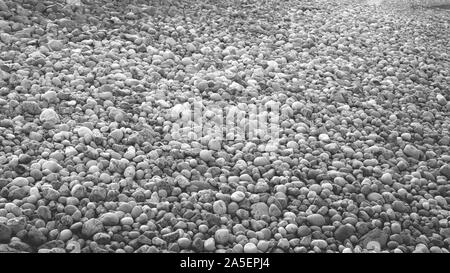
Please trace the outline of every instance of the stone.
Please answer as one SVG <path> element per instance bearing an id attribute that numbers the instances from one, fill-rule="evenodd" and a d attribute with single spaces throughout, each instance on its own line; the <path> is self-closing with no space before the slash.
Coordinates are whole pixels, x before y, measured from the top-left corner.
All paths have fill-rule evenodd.
<path id="1" fill-rule="evenodd" d="M 231 200 L 235 202 L 240 202 L 245 199 L 245 193 L 241 191 L 236 191 L 231 194 Z"/>
<path id="2" fill-rule="evenodd" d="M 37 115 L 41 114 L 42 110 L 37 102 L 33 101 L 25 101 L 23 102 L 22 103 L 22 111 L 24 111 L 26 113 L 33 115 Z"/>
<path id="3" fill-rule="evenodd" d="M 314 239 L 316 240 L 312 240 L 310 244 L 313 247 L 317 246 L 317 247 L 321 249 L 325 249 L 328 245 L 328 244 L 325 240 L 321 239 Z"/>
<path id="4" fill-rule="evenodd" d="M 244 253 L 258 253 L 258 250 L 257 246 L 253 243 L 249 242 L 244 245 Z"/>
<path id="5" fill-rule="evenodd" d="M 49 220 L 53 217 L 52 216 L 50 209 L 46 206 L 39 206 L 37 210 L 37 214 L 41 219 L 45 220 Z"/>
<path id="6" fill-rule="evenodd" d="M 88 138 L 88 137 L 92 138 L 93 137 L 93 133 L 92 130 L 84 126 L 80 127 L 76 130 L 76 131 L 79 137 L 84 138 L 84 137 Z"/>
<path id="7" fill-rule="evenodd" d="M 436 97 L 437 101 L 439 105 L 443 106 L 447 105 L 447 101 L 445 97 L 441 94 L 437 94 Z"/>
<path id="8" fill-rule="evenodd" d="M 255 166 L 266 166 L 270 164 L 270 162 L 268 158 L 266 157 L 256 157 L 253 162 Z"/>
<path id="9" fill-rule="evenodd" d="M 28 179 L 27 179 L 23 177 L 18 177 L 14 179 L 12 180 L 14 181 L 12 181 L 7 185 L 12 186 L 16 186 L 21 187 L 29 185 L 29 183 Z"/>
<path id="10" fill-rule="evenodd" d="M 380 200 L 384 200 L 382 195 L 376 192 L 372 192 L 367 195 L 367 200 L 370 201 L 376 202 Z"/>
<path id="11" fill-rule="evenodd" d="M 269 208 L 269 214 L 270 216 L 279 217 L 282 215 L 282 211 L 274 204 L 271 204 Z"/>
<path id="12" fill-rule="evenodd" d="M 355 233 L 355 228 L 352 226 L 348 224 L 344 225 L 342 225 L 338 227 L 334 233 L 334 238 L 339 241 L 342 242 L 343 242 Z"/>
<path id="13" fill-rule="evenodd" d="M 9 243 L 10 239 L 11 239 L 12 233 L 11 229 L 6 225 L 2 223 L 0 223 L 0 243 Z"/>
<path id="14" fill-rule="evenodd" d="M 226 214 L 227 210 L 227 206 L 225 202 L 222 200 L 218 200 L 213 203 L 213 210 L 215 214 L 222 215 Z"/>
<path id="15" fill-rule="evenodd" d="M 389 235 L 387 234 L 382 230 L 378 228 L 377 228 L 370 231 L 363 236 L 362 236 L 360 240 L 362 243 L 363 247 L 367 249 L 367 244 L 371 241 L 377 241 L 383 249 L 384 246 L 385 248 L 389 237 Z"/>
<path id="16" fill-rule="evenodd" d="M 5 2 L 2 0 L 0 0 L 0 11 L 5 11 L 3 12 L 9 11 L 9 9 Z"/>
<path id="17" fill-rule="evenodd" d="M 441 167 L 439 171 L 441 175 L 447 177 L 445 178 L 450 179 L 450 164 L 446 164 L 442 166 Z"/>
<path id="18" fill-rule="evenodd" d="M 31 227 L 27 234 L 27 242 L 32 246 L 39 246 L 43 244 L 47 241 L 47 238 L 41 231 L 34 227 Z"/>
<path id="19" fill-rule="evenodd" d="M 101 221 L 98 219 L 92 218 L 88 220 L 82 225 L 82 235 L 86 236 L 85 237 L 89 238 L 95 234 L 102 231 L 103 229 L 103 225 Z"/>
<path id="20" fill-rule="evenodd" d="M 50 91 L 45 92 L 41 97 L 45 100 L 50 103 L 56 103 L 58 101 L 58 97 L 56 92 L 52 90 L 48 90 Z"/>
<path id="21" fill-rule="evenodd" d="M 422 152 L 412 145 L 408 144 L 404 147 L 403 151 L 406 156 L 411 157 L 417 160 L 419 160 L 420 157 Z"/>
<path id="22" fill-rule="evenodd" d="M 56 190 L 52 188 L 48 187 L 47 187 L 42 190 L 42 196 L 46 199 L 52 201 L 56 201 L 60 197 L 60 193 Z"/>
<path id="23" fill-rule="evenodd" d="M 204 243 L 203 247 L 205 251 L 211 252 L 215 250 L 215 242 L 214 238 L 208 238 L 208 239 L 204 241 Z"/>
<path id="24" fill-rule="evenodd" d="M 178 175 L 175 179 L 175 181 L 178 185 L 179 187 L 183 189 L 190 186 L 191 183 L 190 182 L 186 177 L 182 175 Z"/>
<path id="25" fill-rule="evenodd" d="M 402 201 L 397 200 L 392 203 L 392 209 L 395 211 L 399 211 L 397 212 L 404 213 L 409 211 L 409 210 L 408 206 Z"/>
<path id="26" fill-rule="evenodd" d="M 256 203 L 251 205 L 251 215 L 257 220 L 264 216 L 269 216 L 269 208 L 266 203 L 260 202 Z"/>
<path id="27" fill-rule="evenodd" d="M 59 123 L 60 121 L 59 115 L 52 109 L 48 108 L 42 111 L 39 117 L 40 121 L 44 123 L 49 123 L 54 125 Z"/>
<path id="28" fill-rule="evenodd" d="M 216 242 L 219 244 L 225 245 L 229 242 L 230 238 L 230 233 L 228 229 L 218 229 L 215 233 L 214 237 Z"/>
<path id="29" fill-rule="evenodd" d="M 127 225 L 131 226 L 134 222 L 134 219 L 131 217 L 122 217 L 124 218 L 120 219 L 120 223 L 123 225 Z"/>
<path id="30" fill-rule="evenodd" d="M 307 218 L 306 218 L 309 223 L 314 226 L 321 226 L 325 225 L 325 219 L 322 215 L 318 214 L 310 214 L 312 215 L 308 215 Z"/>
<path id="31" fill-rule="evenodd" d="M 50 49 L 54 51 L 61 51 L 63 49 L 64 45 L 62 42 L 63 41 L 57 40 L 50 40 L 47 45 L 49 49 Z"/>
<path id="32" fill-rule="evenodd" d="M 78 199 L 81 199 L 87 196 L 87 188 L 80 184 L 77 184 L 73 186 L 71 190 L 71 196 L 72 196 Z"/>
<path id="33" fill-rule="evenodd" d="M 383 184 L 387 185 L 391 185 L 393 184 L 392 175 L 389 173 L 385 173 L 381 176 L 380 180 Z"/>
<path id="34" fill-rule="evenodd" d="M 104 214 L 99 218 L 103 225 L 106 226 L 114 226 L 118 225 L 120 220 L 118 214 L 113 212 L 108 212 Z"/>
<path id="35" fill-rule="evenodd" d="M 65 229 L 61 231 L 59 235 L 58 239 L 64 241 L 64 242 L 67 241 L 71 239 L 73 235 L 71 230 L 69 229 Z"/>
<path id="36" fill-rule="evenodd" d="M 62 168 L 58 163 L 52 160 L 47 160 L 49 161 L 45 161 L 42 165 L 42 170 L 47 170 L 54 173 L 58 173 Z"/>
<path id="37" fill-rule="evenodd" d="M 206 162 L 213 160 L 212 153 L 211 151 L 207 150 L 201 150 L 199 154 L 200 159 Z"/>
<path id="38" fill-rule="evenodd" d="M 222 144 L 220 140 L 216 139 L 211 139 L 208 143 L 208 147 L 210 150 L 219 151 L 221 148 Z"/>
<path id="39" fill-rule="evenodd" d="M 109 139 L 110 138 L 114 139 L 116 143 L 118 143 L 123 139 L 124 135 L 122 130 L 118 129 L 114 129 L 109 135 Z"/>
<path id="40" fill-rule="evenodd" d="M 191 246 L 192 242 L 189 238 L 183 237 L 184 238 L 179 238 L 177 242 L 177 243 L 181 249 L 187 249 Z"/>

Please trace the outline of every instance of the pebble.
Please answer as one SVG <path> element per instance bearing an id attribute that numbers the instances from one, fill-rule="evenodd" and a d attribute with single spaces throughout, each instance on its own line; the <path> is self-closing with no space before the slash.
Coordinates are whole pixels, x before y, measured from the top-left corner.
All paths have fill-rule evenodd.
<path id="1" fill-rule="evenodd" d="M 335 239 L 341 242 L 343 242 L 350 237 L 355 234 L 355 229 L 352 225 L 346 224 L 347 225 L 342 225 L 338 227 L 334 233 L 334 235 Z"/>
<path id="2" fill-rule="evenodd" d="M 258 250 L 257 246 L 253 243 L 249 242 L 244 245 L 244 253 L 258 253 Z"/>
<path id="3" fill-rule="evenodd" d="M 419 160 L 421 153 L 422 152 L 412 145 L 408 144 L 407 144 L 404 148 L 403 150 L 404 154 L 417 160 Z"/>
<path id="4" fill-rule="evenodd" d="M 61 51 L 63 49 L 64 45 L 62 42 L 63 41 L 57 40 L 50 40 L 47 45 L 48 45 L 49 49 L 53 50 L 54 51 Z"/>
<path id="5" fill-rule="evenodd" d="M 209 150 L 201 150 L 199 154 L 200 159 L 206 162 L 212 161 L 214 158 L 212 156 L 212 152 Z"/>
<path id="6" fill-rule="evenodd" d="M 240 191 L 236 191 L 231 194 L 231 200 L 235 202 L 240 202 L 245 199 L 245 195 L 246 196 L 244 192 Z"/>
<path id="7" fill-rule="evenodd" d="M 106 226 L 114 226 L 118 225 L 120 220 L 119 217 L 117 213 L 109 212 L 104 214 L 99 218 L 103 225 Z"/>
<path id="8" fill-rule="evenodd" d="M 88 238 L 92 237 L 95 234 L 102 231 L 103 229 L 103 225 L 101 221 L 97 219 L 93 218 L 88 220 L 82 225 L 82 231 L 81 229 L 82 235 L 83 235 Z"/>
<path id="9" fill-rule="evenodd" d="M 307 220 L 311 225 L 316 226 L 321 226 L 325 225 L 325 219 L 322 215 L 318 214 L 312 214 L 307 216 Z"/>
<path id="10" fill-rule="evenodd" d="M 385 173 L 381 176 L 380 180 L 383 184 L 387 185 L 391 185 L 393 184 L 392 175 L 389 173 Z"/>
<path id="11" fill-rule="evenodd" d="M 218 200 L 213 203 L 213 210 L 215 214 L 222 215 L 226 214 L 227 210 L 227 206 L 225 202 L 222 200 Z"/>
<path id="12" fill-rule="evenodd" d="M 219 244 L 225 245 L 229 242 L 230 238 L 230 233 L 228 229 L 218 229 L 215 233 L 214 237 L 216 242 Z"/>
<path id="13" fill-rule="evenodd" d="M 27 178 L 23 177 L 18 177 L 14 179 L 9 183 L 9 186 L 16 186 L 21 187 L 29 185 L 29 180 Z"/>
<path id="14" fill-rule="evenodd" d="M 60 121 L 59 115 L 52 109 L 47 108 L 49 109 L 44 109 L 41 113 L 39 117 L 40 121 L 44 123 L 49 123 L 54 125 L 59 123 Z"/>
<path id="15" fill-rule="evenodd" d="M 208 239 L 204 241 L 204 247 L 203 245 L 204 250 L 210 252 L 214 251 L 216 247 L 215 246 L 215 242 L 214 238 L 208 238 Z"/>
<path id="16" fill-rule="evenodd" d="M 317 246 L 317 247 L 321 249 L 325 249 L 328 245 L 328 244 L 325 240 L 321 239 L 314 239 L 316 240 L 312 240 L 310 244 L 313 247 Z"/>
<path id="17" fill-rule="evenodd" d="M 256 157 L 253 162 L 255 166 L 266 166 L 270 164 L 270 162 L 268 158 L 266 157 Z"/>
<path id="18" fill-rule="evenodd" d="M 251 213 L 254 218 L 255 219 L 257 220 L 264 216 L 269 216 L 269 208 L 266 203 L 260 202 L 259 202 L 252 205 L 251 206 Z"/>
<path id="19" fill-rule="evenodd" d="M 0 243 L 9 243 L 10 240 L 12 236 L 12 232 L 10 228 L 6 225 L 2 223 L 0 223 Z"/>

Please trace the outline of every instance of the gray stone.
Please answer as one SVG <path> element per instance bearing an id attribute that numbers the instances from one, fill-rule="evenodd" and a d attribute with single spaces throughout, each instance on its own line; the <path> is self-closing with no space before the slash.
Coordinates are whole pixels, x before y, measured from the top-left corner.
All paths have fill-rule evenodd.
<path id="1" fill-rule="evenodd" d="M 82 229 L 82 234 L 88 238 L 97 233 L 102 231 L 103 229 L 103 225 L 101 221 L 93 218 L 88 220 L 83 224 Z"/>
<path id="2" fill-rule="evenodd" d="M 252 205 L 251 206 L 251 213 L 253 217 L 257 220 L 261 218 L 263 216 L 269 216 L 269 208 L 266 203 L 260 202 L 259 202 Z"/>
<path id="3" fill-rule="evenodd" d="M 325 225 L 325 219 L 322 215 L 318 214 L 312 214 L 307 216 L 307 220 L 311 225 L 316 226 L 321 226 Z"/>

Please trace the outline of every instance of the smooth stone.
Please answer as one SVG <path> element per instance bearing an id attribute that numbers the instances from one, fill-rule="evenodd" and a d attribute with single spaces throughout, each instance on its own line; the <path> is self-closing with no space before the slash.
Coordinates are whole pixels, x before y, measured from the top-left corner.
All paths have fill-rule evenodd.
<path id="1" fill-rule="evenodd" d="M 392 175 L 389 173 L 385 173 L 381 176 L 380 180 L 383 184 L 387 185 L 391 185 L 393 184 Z"/>
<path id="2" fill-rule="evenodd" d="M 0 243 L 9 243 L 10 240 L 12 236 L 12 230 L 6 225 L 2 223 L 0 223 Z"/>
<path id="3" fill-rule="evenodd" d="M 260 202 L 251 205 L 251 213 L 253 217 L 257 220 L 264 216 L 269 216 L 269 208 L 266 203 Z"/>
<path id="4" fill-rule="evenodd" d="M 117 213 L 109 212 L 104 214 L 99 218 L 103 225 L 106 226 L 113 226 L 118 225 L 120 221 L 119 217 Z"/>
<path id="5" fill-rule="evenodd" d="M 236 191 L 231 194 L 231 200 L 235 202 L 240 202 L 245 199 L 245 195 L 246 196 L 244 192 L 240 191 Z"/>
<path id="6" fill-rule="evenodd" d="M 220 244 L 224 245 L 228 243 L 230 239 L 230 233 L 228 229 L 218 229 L 215 233 L 215 237 L 214 235 L 215 241 L 219 244 Z"/>
<path id="7" fill-rule="evenodd" d="M 322 215 L 318 214 L 311 214 L 306 217 L 308 222 L 312 225 L 315 226 L 321 226 L 325 225 L 325 219 Z"/>
<path id="8" fill-rule="evenodd" d="M 58 114 L 52 109 L 44 109 L 41 113 L 39 117 L 40 121 L 44 123 L 45 122 L 51 123 L 52 124 L 56 124 L 60 122 L 60 119 Z"/>
<path id="9" fill-rule="evenodd" d="M 328 244 L 325 240 L 321 239 L 314 239 L 316 240 L 312 240 L 310 244 L 313 247 L 317 246 L 317 247 L 321 249 L 325 249 L 328 245 Z"/>
<path id="10" fill-rule="evenodd" d="M 208 238 L 208 239 L 204 241 L 204 246 L 203 246 L 205 251 L 211 252 L 215 250 L 216 246 L 215 248 L 215 242 L 214 238 Z"/>
<path id="11" fill-rule="evenodd" d="M 355 229 L 353 226 L 346 224 L 347 225 L 342 225 L 338 227 L 334 233 L 334 237 L 339 241 L 343 242 L 355 233 Z"/>
<path id="12" fill-rule="evenodd" d="M 121 224 L 124 225 L 130 225 L 130 226 L 134 223 L 134 219 L 131 217 L 123 217 L 120 221 Z"/>
<path id="13" fill-rule="evenodd" d="M 270 164 L 270 162 L 268 158 L 266 157 L 256 157 L 253 162 L 255 166 L 265 166 Z"/>
<path id="14" fill-rule="evenodd" d="M 62 42 L 63 41 L 57 40 L 50 40 L 47 45 L 48 45 L 49 49 L 53 50 L 54 51 L 61 51 L 63 49 L 64 45 Z"/>
<path id="15" fill-rule="evenodd" d="M 225 202 L 222 200 L 218 200 L 213 203 L 213 210 L 215 214 L 222 215 L 226 214 L 227 210 L 227 206 Z"/>
<path id="16" fill-rule="evenodd" d="M 244 245 L 244 253 L 258 253 L 258 250 L 257 246 L 253 243 L 249 242 Z"/>
<path id="17" fill-rule="evenodd" d="M 88 220 L 82 225 L 82 231 L 81 231 L 83 235 L 89 238 L 90 237 L 97 233 L 102 231 L 103 229 L 103 225 L 101 221 L 97 219 L 93 218 L 92 218 Z"/>
<path id="18" fill-rule="evenodd" d="M 28 179 L 27 179 L 23 177 L 18 177 L 14 179 L 7 185 L 12 186 L 16 186 L 21 187 L 29 185 L 29 183 Z"/>
<path id="19" fill-rule="evenodd" d="M 409 144 L 408 144 L 404 147 L 403 151 L 405 155 L 413 158 L 417 160 L 419 160 L 421 153 L 422 152 L 415 147 Z"/>
<path id="20" fill-rule="evenodd" d="M 367 199 L 368 201 L 372 201 L 376 202 L 380 200 L 384 200 L 382 195 L 376 192 L 372 192 L 367 195 Z"/>

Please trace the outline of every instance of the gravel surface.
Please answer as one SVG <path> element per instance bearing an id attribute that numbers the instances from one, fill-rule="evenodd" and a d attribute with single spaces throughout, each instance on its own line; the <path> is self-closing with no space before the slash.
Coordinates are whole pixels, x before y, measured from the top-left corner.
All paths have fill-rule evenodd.
<path id="1" fill-rule="evenodd" d="M 222 1 L 213 5 L 205 1 L 172 1 L 172 5 L 146 1 L 83 1 L 82 8 L 62 1 L 0 1 L 0 252 L 128 252 L 215 252 L 219 253 L 308 252 L 389 252 L 396 253 L 419 252 L 448 253 L 450 244 L 450 115 L 449 9 L 416 10 L 380 1 L 253 1 Z M 260 140 L 220 141 L 206 134 L 188 142 L 172 133 L 176 123 L 171 114 L 174 106 L 200 97 L 204 106 L 220 103 L 224 105 L 281 105 L 279 143 L 272 145 Z M 214 118 L 214 113 L 206 112 L 202 119 Z"/>

